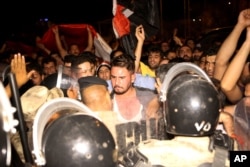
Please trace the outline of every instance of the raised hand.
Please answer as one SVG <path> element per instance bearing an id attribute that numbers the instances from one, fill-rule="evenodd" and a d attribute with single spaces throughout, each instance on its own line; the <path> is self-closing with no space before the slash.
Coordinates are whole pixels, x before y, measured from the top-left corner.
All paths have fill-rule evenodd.
<path id="1" fill-rule="evenodd" d="M 59 33 L 58 26 L 54 26 L 53 28 L 52 26 L 52 30 L 54 34 L 58 34 Z"/>
<path id="2" fill-rule="evenodd" d="M 250 26 L 250 8 L 248 9 L 242 10 L 239 15 L 238 18 L 238 24 L 239 24 L 245 27 Z"/>
<path id="3" fill-rule="evenodd" d="M 145 33 L 144 29 L 142 25 L 140 25 L 136 27 L 135 35 L 139 43 L 140 42 L 144 42 L 145 38 Z"/>
<path id="4" fill-rule="evenodd" d="M 27 74 L 26 67 L 25 57 L 19 53 L 17 54 L 15 54 L 13 59 L 11 61 L 11 71 L 14 75 L 15 74 L 17 84 L 18 88 L 19 88 L 27 82 L 34 72 L 33 70 L 28 73 Z"/>

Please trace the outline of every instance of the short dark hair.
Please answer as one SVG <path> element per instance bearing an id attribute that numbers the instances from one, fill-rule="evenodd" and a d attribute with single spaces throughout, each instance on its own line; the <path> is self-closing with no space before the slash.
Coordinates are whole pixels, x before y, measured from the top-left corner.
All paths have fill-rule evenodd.
<path id="1" fill-rule="evenodd" d="M 78 65 L 83 63 L 86 62 L 90 62 L 88 63 L 96 65 L 96 60 L 94 56 L 95 56 L 94 54 L 92 55 L 88 53 L 84 53 L 86 52 L 82 53 L 78 56 L 75 56 L 75 59 L 74 57 L 71 63 L 72 63 L 71 65 L 72 69 L 78 68 L 77 67 Z"/>
<path id="2" fill-rule="evenodd" d="M 81 56 L 89 57 L 89 58 L 95 66 L 97 63 L 96 57 L 97 57 L 95 54 L 89 51 L 84 51 L 79 54 Z"/>
<path id="3" fill-rule="evenodd" d="M 117 57 L 116 57 L 112 60 L 110 66 L 111 64 L 111 68 L 115 66 L 118 67 L 125 67 L 127 70 L 132 72 L 133 74 L 135 71 L 135 62 L 133 58 L 129 54 L 123 53 L 123 54 Z"/>
<path id="4" fill-rule="evenodd" d="M 43 75 L 44 74 L 43 69 L 39 63 L 34 61 L 29 63 L 26 65 L 26 67 L 28 72 L 32 70 L 38 71 L 37 72 L 41 75 Z"/>
<path id="5" fill-rule="evenodd" d="M 150 44 L 150 45 L 147 50 L 148 54 L 150 52 L 160 52 L 161 53 L 162 52 L 161 48 L 159 44 Z"/>
<path id="6" fill-rule="evenodd" d="M 66 63 L 72 63 L 73 59 L 77 56 L 70 54 L 69 54 L 65 56 L 63 60 L 65 64 Z"/>
<path id="7" fill-rule="evenodd" d="M 207 56 L 217 55 L 218 51 L 220 47 L 220 45 L 215 45 L 215 44 L 211 46 L 206 50 L 205 50 L 204 54 Z"/>
<path id="8" fill-rule="evenodd" d="M 44 66 L 44 64 L 48 64 L 48 63 L 52 62 L 56 65 L 54 66 L 57 66 L 57 63 L 55 59 L 49 56 L 50 57 L 46 57 L 42 59 L 42 66 Z"/>
<path id="9" fill-rule="evenodd" d="M 119 52 L 125 53 L 125 50 L 122 48 L 120 47 L 114 50 L 112 50 L 112 52 L 110 54 L 110 60 L 112 60 L 115 56 L 116 53 Z"/>

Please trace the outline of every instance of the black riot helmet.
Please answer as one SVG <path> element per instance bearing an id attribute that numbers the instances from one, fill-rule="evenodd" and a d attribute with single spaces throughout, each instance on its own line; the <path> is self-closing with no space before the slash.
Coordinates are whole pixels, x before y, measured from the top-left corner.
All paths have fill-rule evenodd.
<path id="1" fill-rule="evenodd" d="M 210 79 L 203 70 L 196 65 L 186 62 L 175 64 L 165 76 L 162 86 L 161 92 L 160 99 L 164 104 L 164 111 L 165 115 L 166 127 L 167 132 L 175 135 L 196 136 L 204 136 L 208 135 L 213 134 L 217 125 L 219 117 L 219 110 L 221 107 L 220 97 L 218 92 L 216 88 Z M 187 72 L 189 73 L 182 73 Z"/>
<path id="2" fill-rule="evenodd" d="M 116 167 L 116 145 L 113 137 L 111 133 L 105 125 L 99 118 L 95 116 L 93 112 L 82 103 L 73 99 L 65 98 L 58 98 L 49 101 L 40 107 L 34 120 L 33 131 L 33 144 L 36 164 L 40 166 L 53 167 L 62 167 L 60 166 L 69 167 L 73 166 L 76 167 L 107 167 Z M 57 119 L 52 115 L 57 114 Z M 51 120 L 52 116 L 54 120 Z"/>

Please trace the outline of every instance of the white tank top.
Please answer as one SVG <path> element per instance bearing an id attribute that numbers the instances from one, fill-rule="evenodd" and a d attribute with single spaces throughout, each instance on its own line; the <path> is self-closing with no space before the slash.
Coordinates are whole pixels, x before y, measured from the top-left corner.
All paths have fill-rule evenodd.
<path id="1" fill-rule="evenodd" d="M 140 123 L 140 122 L 142 118 L 142 111 L 143 107 L 141 103 L 140 106 L 139 110 L 136 115 L 132 118 L 130 119 L 124 118 L 124 117 L 119 110 L 119 109 L 116 98 L 115 99 L 115 95 L 114 94 L 113 103 L 113 110 L 116 114 L 117 112 L 117 118 L 119 123 L 137 122 Z M 127 106 L 128 108 L 125 109 L 128 109 L 128 113 L 129 112 L 129 107 L 133 107 L 134 106 Z"/>

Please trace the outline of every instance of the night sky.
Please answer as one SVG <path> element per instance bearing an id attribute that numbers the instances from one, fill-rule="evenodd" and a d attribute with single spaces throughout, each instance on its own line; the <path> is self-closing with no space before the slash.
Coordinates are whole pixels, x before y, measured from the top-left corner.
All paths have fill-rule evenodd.
<path id="1" fill-rule="evenodd" d="M 76 0 L 69 0 L 56 2 L 53 0 L 49 1 L 47 0 L 25 1 L 7 0 L 5 6 L 1 5 L 0 10 L 0 19 L 3 24 L 0 28 L 9 31 L 15 30 L 19 28 L 25 27 L 27 25 L 32 24 L 41 18 L 48 18 L 52 21 L 56 23 L 91 23 L 103 20 L 110 19 L 113 17 L 112 10 L 112 0 L 86 0 L 82 1 Z M 175 19 L 179 18 L 181 14 L 182 8 L 181 6 L 182 0 L 162 0 L 163 4 L 164 12 L 164 16 L 171 17 Z M 160 0 L 157 1 L 160 2 Z"/>
<path id="2" fill-rule="evenodd" d="M 13 0 L 6 1 L 5 6 L 1 5 L 0 10 L 0 16 L 1 24 L 0 31 L 15 31 L 18 29 L 23 29 L 33 24 L 40 19 L 44 18 L 48 18 L 50 20 L 55 23 L 90 23 L 112 18 L 112 0 L 95 0 L 81 1 L 77 0 L 61 1 L 57 3 L 54 1 L 50 1 L 54 4 L 49 3 L 48 0 L 39 0 L 27 2 L 25 1 L 18 1 L 16 2 Z"/>
<path id="3" fill-rule="evenodd" d="M 35 20 L 41 17 L 50 17 L 53 21 L 65 22 L 86 21 L 84 22 L 96 21 L 113 17 L 112 16 L 112 0 L 68 0 L 64 1 L 48 0 L 37 0 L 33 1 L 17 0 L 9 0 L 4 2 L 0 7 L 0 16 L 1 20 L 5 22 L 9 20 L 9 23 L 12 24 L 23 22 L 30 22 Z M 162 1 L 164 19 L 177 19 L 183 16 L 183 4 L 184 0 L 157 0 L 158 2 Z M 203 0 L 188 0 L 192 3 L 198 3 Z M 209 2 L 215 1 L 217 0 L 209 0 Z"/>
<path id="4" fill-rule="evenodd" d="M 15 0 L 9 0 L 4 2 L 0 7 L 0 19 L 1 23 L 0 30 L 0 35 L 5 34 L 12 33 L 18 31 L 31 31 L 35 23 L 40 19 L 48 18 L 50 20 L 55 23 L 87 23 L 91 24 L 100 21 L 111 19 L 113 18 L 112 9 L 112 0 L 68 0 L 64 1 L 46 0 L 24 1 L 24 0 L 19 1 Z M 162 19 L 166 21 L 171 21 L 175 20 L 182 19 L 184 14 L 183 7 L 184 0 L 157 0 L 158 2 L 162 2 L 162 6 L 163 12 Z M 218 0 L 189 0 L 191 4 L 196 4 L 198 6 L 199 10 L 202 9 L 202 2 L 211 3 L 218 3 Z"/>

